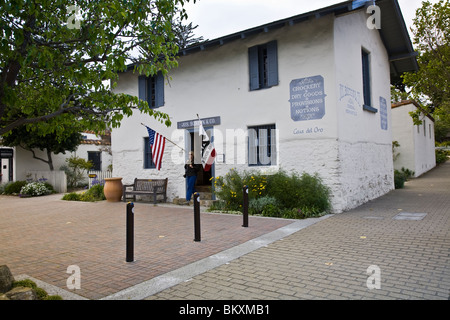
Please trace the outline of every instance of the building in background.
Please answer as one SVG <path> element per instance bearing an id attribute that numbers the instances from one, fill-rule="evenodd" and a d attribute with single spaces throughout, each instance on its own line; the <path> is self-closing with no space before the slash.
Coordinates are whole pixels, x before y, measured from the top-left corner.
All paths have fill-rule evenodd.
<path id="1" fill-rule="evenodd" d="M 92 132 L 82 132 L 83 140 L 75 152 L 67 152 L 64 154 L 52 154 L 52 158 L 55 171 L 59 171 L 62 165 L 67 165 L 66 159 L 75 156 L 82 158 L 88 161 L 91 160 L 94 166 L 92 170 L 104 171 L 111 170 L 112 161 L 111 146 L 111 134 L 108 130 L 104 135 L 98 135 Z M 29 178 L 31 172 L 44 172 L 49 171 L 49 167 L 47 163 L 34 158 L 31 152 L 20 147 L 0 147 L 1 178 L 0 183 L 5 183 L 11 181 L 25 180 Z M 34 151 L 36 156 L 47 160 L 46 151 L 35 149 Z M 86 175 L 86 183 L 89 181 Z M 41 178 L 39 175 L 37 178 Z"/>
<path id="2" fill-rule="evenodd" d="M 410 100 L 392 104 L 392 121 L 393 141 L 397 141 L 399 146 L 395 148 L 396 158 L 394 162 L 394 168 L 400 170 L 403 168 L 413 171 L 416 178 L 436 166 L 435 142 L 434 133 L 434 118 L 430 115 L 422 111 L 420 117 L 422 125 L 414 125 L 413 120 L 408 112 L 415 112 L 417 109 L 422 110 L 418 104 L 414 101 Z"/>

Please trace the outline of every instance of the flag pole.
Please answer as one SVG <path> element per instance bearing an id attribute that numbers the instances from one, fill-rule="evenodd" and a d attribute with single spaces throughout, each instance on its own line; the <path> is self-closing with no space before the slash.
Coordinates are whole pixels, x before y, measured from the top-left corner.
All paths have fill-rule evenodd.
<path id="1" fill-rule="evenodd" d="M 199 135 L 201 135 L 202 137 L 202 143 L 203 141 L 203 137 L 205 135 L 207 139 L 208 142 L 210 140 L 208 134 L 207 134 L 205 129 L 204 128 L 201 120 L 198 114 L 198 113 L 196 114 L 199 121 L 199 130 Z M 200 132 L 200 131 L 204 131 L 202 132 Z"/>
<path id="2" fill-rule="evenodd" d="M 185 149 L 181 147 L 166 137 L 164 137 L 165 139 L 179 148 L 184 151 L 185 151 Z M 144 126 L 147 127 L 145 124 L 142 123 L 140 124 Z"/>

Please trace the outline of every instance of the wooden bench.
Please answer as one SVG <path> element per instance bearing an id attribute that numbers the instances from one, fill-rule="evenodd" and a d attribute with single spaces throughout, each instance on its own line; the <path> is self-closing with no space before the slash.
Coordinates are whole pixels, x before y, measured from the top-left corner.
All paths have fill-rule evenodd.
<path id="1" fill-rule="evenodd" d="M 135 178 L 134 184 L 127 185 L 123 185 L 123 201 L 126 202 L 127 195 L 133 195 L 133 201 L 136 201 L 136 196 L 153 195 L 153 203 L 156 204 L 157 202 L 157 195 L 163 195 L 164 202 L 168 201 L 167 200 L 167 188 L 168 178 L 164 179 L 139 179 Z M 131 190 L 127 189 L 131 187 Z"/>

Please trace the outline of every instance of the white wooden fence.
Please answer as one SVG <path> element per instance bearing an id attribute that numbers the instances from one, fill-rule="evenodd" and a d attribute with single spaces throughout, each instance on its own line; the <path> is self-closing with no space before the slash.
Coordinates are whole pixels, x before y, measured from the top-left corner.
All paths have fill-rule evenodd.
<path id="1" fill-rule="evenodd" d="M 63 193 L 67 192 L 67 179 L 66 175 L 64 171 L 31 171 L 26 171 L 27 178 L 36 181 L 45 181 L 51 184 L 58 193 Z"/>
<path id="2" fill-rule="evenodd" d="M 107 178 L 111 178 L 112 176 L 112 171 L 89 171 L 88 174 L 89 184 L 89 188 L 96 184 L 104 184 L 104 179 Z"/>

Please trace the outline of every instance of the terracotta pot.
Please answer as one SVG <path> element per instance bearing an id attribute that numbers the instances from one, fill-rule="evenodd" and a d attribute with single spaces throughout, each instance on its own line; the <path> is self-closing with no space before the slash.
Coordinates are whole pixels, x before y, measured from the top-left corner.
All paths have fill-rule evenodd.
<path id="1" fill-rule="evenodd" d="M 113 177 L 115 178 L 105 178 L 104 190 L 104 194 L 107 200 L 107 201 L 114 202 L 118 202 L 121 200 L 123 189 L 122 178 L 118 177 Z"/>

